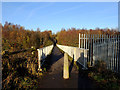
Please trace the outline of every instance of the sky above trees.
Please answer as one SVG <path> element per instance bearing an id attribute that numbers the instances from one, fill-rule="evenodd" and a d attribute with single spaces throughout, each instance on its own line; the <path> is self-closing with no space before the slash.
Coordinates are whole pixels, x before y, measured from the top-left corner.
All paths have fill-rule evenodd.
<path id="1" fill-rule="evenodd" d="M 15 24 L 19 24 L 23 26 L 27 29 L 30 29 L 37 30 L 37 28 L 40 28 L 41 31 L 48 30 L 52 30 L 53 33 L 55 33 L 59 31 L 63 28 L 67 29 L 72 27 L 77 28 L 82 28 L 93 29 L 97 27 L 102 28 L 107 28 L 105 27 L 112 28 L 117 28 L 118 26 L 118 3 L 116 2 L 3 2 L 2 5 L 2 24 L 4 24 L 6 20 L 7 21 Z"/>

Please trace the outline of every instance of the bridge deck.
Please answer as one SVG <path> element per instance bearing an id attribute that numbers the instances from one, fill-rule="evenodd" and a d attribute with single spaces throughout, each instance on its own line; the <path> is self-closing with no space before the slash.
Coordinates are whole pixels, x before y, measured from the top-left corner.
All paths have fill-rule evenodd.
<path id="1" fill-rule="evenodd" d="M 53 48 L 53 50 L 51 58 L 51 63 L 52 65 L 48 72 L 39 80 L 39 88 L 90 88 L 94 87 L 92 81 L 91 81 L 86 77 L 81 74 L 80 73 L 76 68 L 74 65 L 72 68 L 72 64 L 70 63 L 69 62 L 70 66 L 70 71 L 71 69 L 70 78 L 68 80 L 64 80 L 63 77 L 63 72 L 62 74 L 63 70 L 63 64 L 64 58 L 62 54 L 56 46 Z"/>

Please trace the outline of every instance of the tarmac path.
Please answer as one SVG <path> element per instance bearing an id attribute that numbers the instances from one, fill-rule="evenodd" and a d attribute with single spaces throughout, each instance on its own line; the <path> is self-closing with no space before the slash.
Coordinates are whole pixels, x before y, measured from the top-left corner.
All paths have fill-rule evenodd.
<path id="1" fill-rule="evenodd" d="M 47 73 L 45 73 L 45 75 L 40 79 L 39 84 L 39 88 L 80 88 L 84 89 L 89 88 L 93 88 L 94 86 L 93 82 L 87 77 L 81 74 L 73 64 L 73 63 L 70 62 L 69 65 L 70 74 L 70 78 L 66 80 L 64 79 L 63 78 L 63 67 L 64 57 L 63 55 L 57 47 L 55 46 L 53 49 L 51 56 L 51 66 Z"/>

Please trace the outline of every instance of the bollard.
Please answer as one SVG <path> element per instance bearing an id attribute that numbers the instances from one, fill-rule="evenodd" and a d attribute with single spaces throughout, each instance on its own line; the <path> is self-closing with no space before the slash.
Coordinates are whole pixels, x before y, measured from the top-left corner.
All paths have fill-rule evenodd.
<path id="1" fill-rule="evenodd" d="M 67 53 L 64 53 L 64 62 L 63 73 L 63 77 L 64 79 L 68 79 L 69 77 L 69 68 L 68 57 Z"/>

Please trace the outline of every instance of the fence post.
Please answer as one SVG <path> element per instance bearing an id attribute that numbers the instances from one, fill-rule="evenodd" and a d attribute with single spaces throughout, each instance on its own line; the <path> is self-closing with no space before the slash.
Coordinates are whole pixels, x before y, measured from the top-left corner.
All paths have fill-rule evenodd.
<path id="1" fill-rule="evenodd" d="M 86 50 L 88 48 L 87 45 L 87 33 L 86 36 Z"/>
<path id="2" fill-rule="evenodd" d="M 103 42 L 103 34 L 102 34 L 102 42 Z M 104 35 L 104 38 L 105 38 L 105 35 Z M 104 40 L 105 41 L 105 39 Z M 104 43 L 105 43 L 105 42 Z"/>
<path id="3" fill-rule="evenodd" d="M 117 56 L 116 54 L 117 66 L 117 73 L 118 71 L 118 56 L 119 58 L 118 51 L 118 35 L 116 35 L 117 39 L 116 40 L 116 48 L 117 52 L 116 50 L 117 54 L 116 52 Z"/>
<path id="4" fill-rule="evenodd" d="M 83 44 L 84 48 L 84 68 L 85 66 L 85 59 L 86 61 L 85 56 L 85 33 L 84 35 L 84 46 Z"/>
<path id="5" fill-rule="evenodd" d="M 98 41 L 99 34 L 97 34 L 96 37 L 96 47 L 97 59 L 98 61 L 98 49 L 99 39 Z"/>
<path id="6" fill-rule="evenodd" d="M 115 35 L 115 70 L 117 73 L 117 35 Z"/>
<path id="7" fill-rule="evenodd" d="M 82 33 L 82 37 L 81 42 L 82 40 L 81 44 L 81 48 L 85 47 L 82 45 L 84 44 L 83 41 L 83 35 Z"/>
<path id="8" fill-rule="evenodd" d="M 119 38 L 120 40 L 120 35 L 118 35 L 118 72 L 120 72 L 120 41 Z"/>
<path id="9" fill-rule="evenodd" d="M 112 69 L 111 58 L 110 59 L 110 71 Z M 111 40 L 111 35 L 109 35 L 109 43 Z M 110 46 L 110 52 L 111 50 L 111 44 Z M 110 57 L 110 53 L 109 51 L 109 55 Z M 108 47 L 109 47 L 109 46 L 108 45 Z"/>
<path id="10" fill-rule="evenodd" d="M 96 35 L 94 35 L 94 53 L 96 57 L 96 51 L 95 53 L 96 49 Z M 94 60 L 96 61 L 97 56 L 96 58 L 95 56 Z M 95 62 L 94 61 L 94 63 L 95 63 Z"/>
<path id="11" fill-rule="evenodd" d="M 111 61 L 112 67 L 112 72 L 114 68 L 113 63 L 114 65 L 114 57 L 113 59 L 114 55 L 114 37 L 112 35 L 112 63 Z"/>
<path id="12" fill-rule="evenodd" d="M 87 37 L 87 33 L 86 36 L 86 51 L 88 49 L 87 45 L 88 45 Z M 87 51 L 86 60 L 86 64 L 88 61 L 88 53 Z"/>
<path id="13" fill-rule="evenodd" d="M 89 63 L 91 67 L 91 33 L 89 36 Z"/>
<path id="14" fill-rule="evenodd" d="M 89 34 L 87 34 L 88 42 L 88 52 L 87 57 L 88 67 L 90 65 L 89 62 L 89 60 L 90 56 L 88 55 L 90 55 L 89 52 L 90 51 L 89 44 L 90 39 Z"/>
<path id="15" fill-rule="evenodd" d="M 108 38 L 108 34 L 107 37 L 107 62 L 108 66 L 107 64 L 107 69 L 109 69 L 109 65 L 108 54 L 108 49 L 109 51 L 108 46 L 108 42 L 109 44 Z"/>
<path id="16" fill-rule="evenodd" d="M 94 50 L 94 34 L 93 36 L 93 67 L 95 63 L 95 61 Z"/>
<path id="17" fill-rule="evenodd" d="M 101 43 L 102 45 L 101 40 L 101 33 L 100 36 L 100 49 L 99 50 L 101 55 Z M 100 55 L 100 59 L 101 61 L 101 57 Z"/>
<path id="18" fill-rule="evenodd" d="M 80 40 L 80 32 L 79 35 L 79 49 L 80 47 L 80 43 L 81 45 Z"/>
<path id="19" fill-rule="evenodd" d="M 118 73 L 118 35 L 116 35 L 116 70 Z"/>

